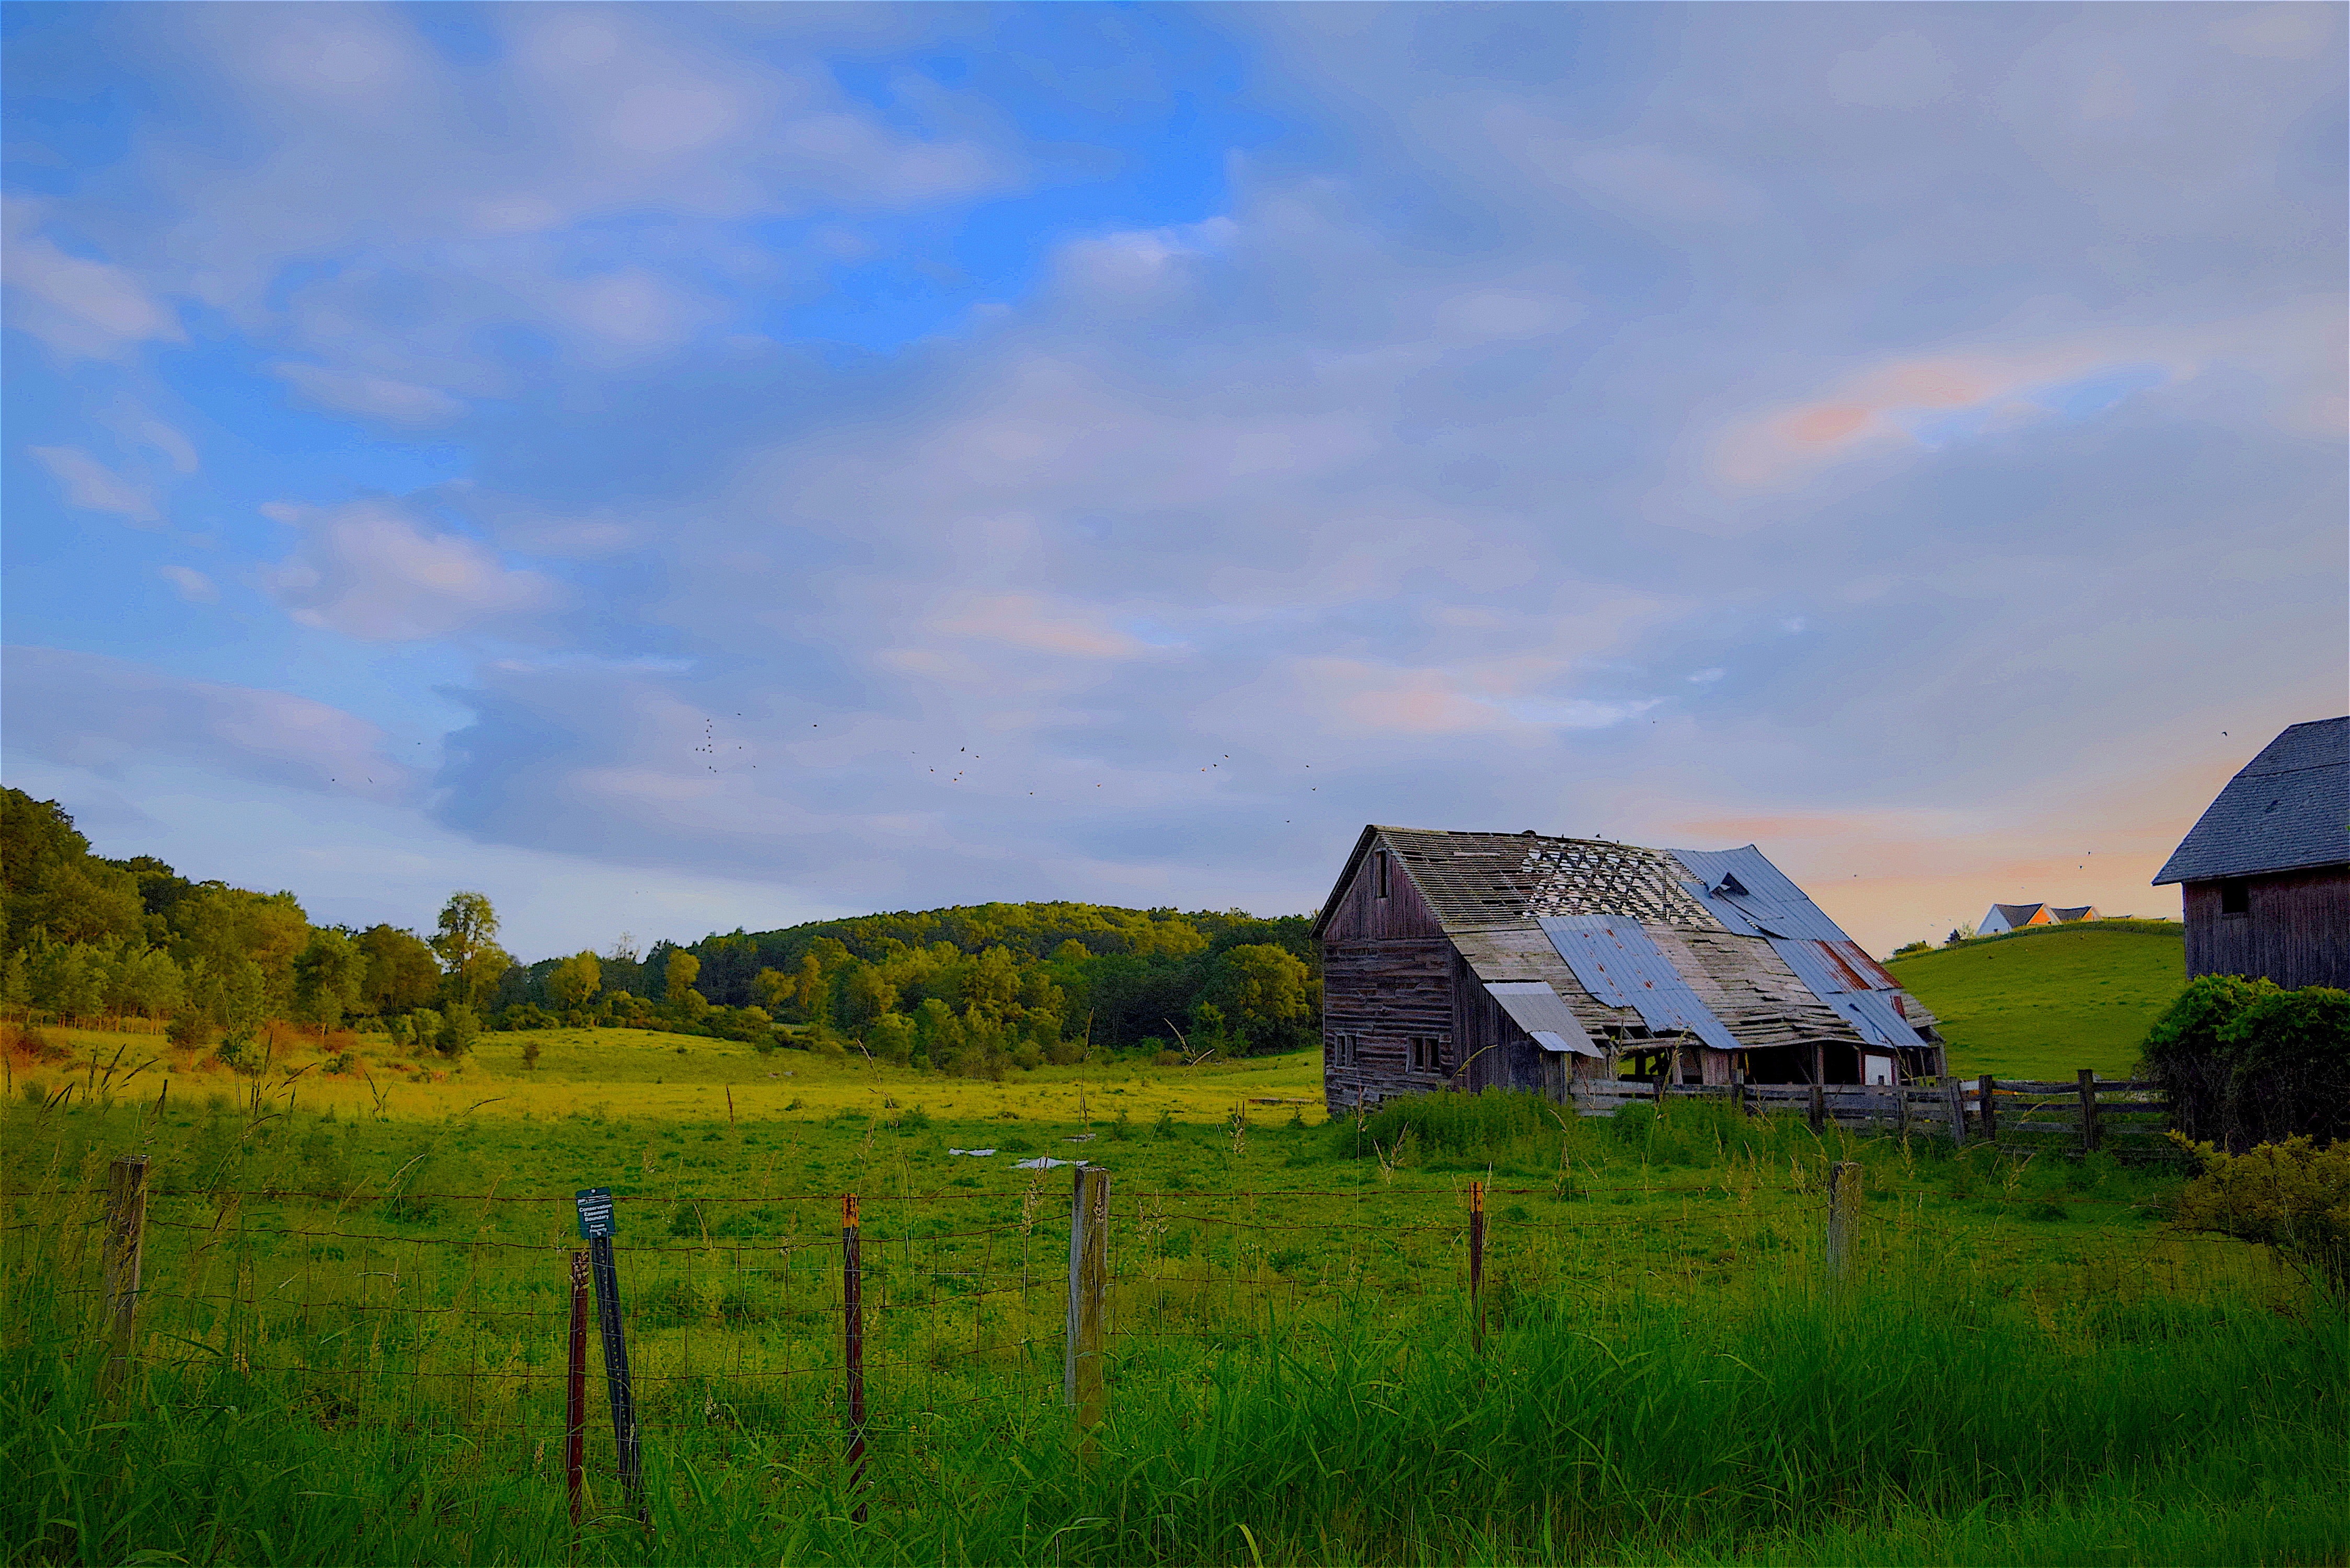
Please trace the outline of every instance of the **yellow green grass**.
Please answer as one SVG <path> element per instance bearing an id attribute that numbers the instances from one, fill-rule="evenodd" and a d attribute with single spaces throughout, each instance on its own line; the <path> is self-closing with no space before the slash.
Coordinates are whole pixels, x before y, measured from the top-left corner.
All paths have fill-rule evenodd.
<path id="1" fill-rule="evenodd" d="M 1896 961 L 1889 967 L 1898 979 L 1938 1015 L 1955 1073 L 2032 1079 L 2068 1078 L 2085 1066 L 2114 1079 L 2132 1076 L 2146 1031 L 2185 987 L 2183 930 L 2175 922 L 2091 922 L 1972 942 Z"/>

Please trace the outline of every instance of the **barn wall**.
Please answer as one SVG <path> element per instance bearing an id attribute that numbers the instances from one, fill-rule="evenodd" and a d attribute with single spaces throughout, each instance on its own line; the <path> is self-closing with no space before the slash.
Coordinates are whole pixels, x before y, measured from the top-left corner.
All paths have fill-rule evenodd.
<path id="1" fill-rule="evenodd" d="M 2248 877 L 2249 911 L 2241 915 L 2220 915 L 2218 881 L 2188 882 L 2183 888 L 2188 975 L 2191 978 L 2210 973 L 2264 976 L 2287 988 L 2314 985 L 2350 988 L 2350 867 Z"/>
<path id="2" fill-rule="evenodd" d="M 1398 858 L 1392 864 L 1388 898 L 1376 897 L 1376 845 L 1336 898 L 1323 937 L 1324 998 L 1323 1024 L 1326 1105 L 1334 1116 L 1397 1095 L 1426 1092 L 1444 1086 L 1464 1056 L 1455 1034 L 1455 950 Z M 1445 1071 L 1413 1071 L 1409 1044 L 1415 1036 L 1443 1041 Z M 1343 1064 L 1337 1045 L 1343 1034 L 1359 1040 L 1356 1064 Z"/>

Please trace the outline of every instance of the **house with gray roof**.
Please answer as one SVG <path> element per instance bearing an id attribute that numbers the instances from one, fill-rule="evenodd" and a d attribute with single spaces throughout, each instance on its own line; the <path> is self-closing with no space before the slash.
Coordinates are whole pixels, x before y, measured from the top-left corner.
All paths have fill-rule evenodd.
<path id="1" fill-rule="evenodd" d="M 2092 906 L 2059 907 L 2042 902 L 2027 904 L 1994 903 L 1978 927 L 1976 934 L 1980 936 L 1998 935 L 2032 927 L 2044 927 L 2100 919 L 2099 912 Z"/>
<path id="2" fill-rule="evenodd" d="M 2155 886 L 2182 884 L 2188 976 L 2219 973 L 2268 978 L 2282 985 L 2350 988 L 2350 716 L 2295 724 L 2283 731 L 2231 780 L 2192 827 L 2155 878 Z"/>
<path id="3" fill-rule="evenodd" d="M 1371 825 L 1364 829 L 1312 928 L 1323 952 L 1326 1102 L 1334 1115 L 1406 1093 L 1505 1086 L 1567 1099 L 1575 1079 L 1625 1077 L 1727 1085 L 1735 1072 L 1756 1083 L 1890 1083 L 1943 1072 L 1942 1044 L 1930 1013 L 1754 846 L 1719 851 L 1668 850 L 1536 834 L 1424 830 Z"/>

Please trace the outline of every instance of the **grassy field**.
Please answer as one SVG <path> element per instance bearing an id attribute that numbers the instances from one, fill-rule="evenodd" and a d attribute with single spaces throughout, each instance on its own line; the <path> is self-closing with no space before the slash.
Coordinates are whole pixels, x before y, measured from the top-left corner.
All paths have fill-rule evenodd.
<path id="1" fill-rule="evenodd" d="M 1898 961 L 1889 966 L 1896 977 L 1938 1015 L 1950 1046 L 1950 1068 L 1960 1075 L 2044 1079 L 2069 1078 L 2083 1066 L 2115 1079 L 2132 1076 L 2145 1031 L 2185 987 L 2183 930 L 2174 922 L 2087 923 L 1968 943 Z"/>
<path id="2" fill-rule="evenodd" d="M 1522 1101 L 1452 1098 L 1329 1125 L 1310 1096 L 1310 1057 L 1191 1069 L 1049 1070 L 991 1084 L 657 1034 L 583 1031 L 546 1035 L 534 1070 L 506 1035 L 446 1077 L 373 1062 L 363 1075 L 244 1078 L 188 1067 L 124 1075 L 158 1041 L 70 1036 L 115 1064 L 16 1062 L 0 1134 L 5 1205 L 0 1459 L 21 1482 L 0 1501 L 10 1561 L 552 1562 L 567 1555 L 558 1455 L 571 1192 L 601 1184 L 619 1196 L 620 1265 L 657 1533 L 648 1542 L 613 1487 L 609 1428 L 592 1428 L 587 1562 L 1128 1563 L 1704 1562 L 2342 1562 L 2350 1546 L 2343 1311 L 2258 1249 L 2166 1226 L 2174 1177 L 2110 1164 L 1830 1137 L 1697 1103 L 1586 1122 Z M 1085 1454 L 1059 1406 L 1069 1174 L 1014 1162 L 1085 1157 L 1112 1171 L 1110 1416 Z M 111 1401 L 95 1382 L 96 1219 L 106 1159 L 136 1149 L 155 1162 L 140 1368 Z M 842 1459 L 839 1194 L 863 1198 L 872 1455 L 856 1524 Z M 1856 1274 L 1836 1287 L 1824 1272 L 1822 1173 L 1838 1157 L 1861 1161 L 1868 1188 Z M 1491 1183 L 1484 1349 L 1471 1347 L 1466 1188 Z"/>

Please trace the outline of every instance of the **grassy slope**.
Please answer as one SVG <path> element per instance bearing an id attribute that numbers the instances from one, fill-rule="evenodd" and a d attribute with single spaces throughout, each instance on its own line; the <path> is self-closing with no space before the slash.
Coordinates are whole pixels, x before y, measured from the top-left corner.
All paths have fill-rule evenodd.
<path id="1" fill-rule="evenodd" d="M 2183 934 L 2172 924 L 2137 928 L 2090 924 L 1972 943 L 1901 960 L 1890 966 L 1894 974 L 1939 1017 L 1954 1070 L 1963 1074 L 2046 1079 L 2070 1076 L 2085 1066 L 2110 1078 L 2130 1075 L 2147 1027 L 2184 987 Z"/>

